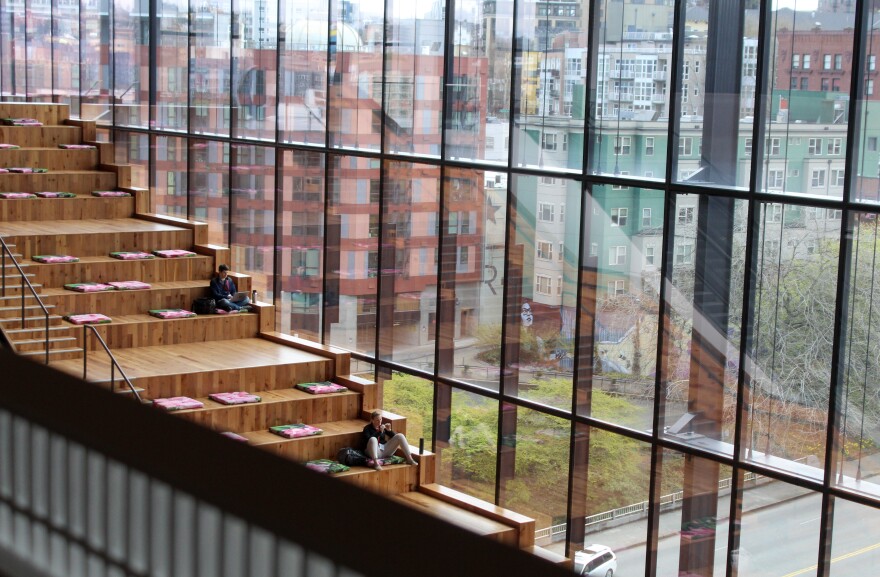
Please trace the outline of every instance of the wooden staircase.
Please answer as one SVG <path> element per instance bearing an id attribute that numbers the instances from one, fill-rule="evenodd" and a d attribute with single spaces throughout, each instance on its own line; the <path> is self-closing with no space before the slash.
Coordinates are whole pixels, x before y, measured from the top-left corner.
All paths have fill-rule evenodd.
<path id="1" fill-rule="evenodd" d="M 274 305 L 255 302 L 256 314 L 207 315 L 171 320 L 154 319 L 146 311 L 159 308 L 190 308 L 193 299 L 207 294 L 209 279 L 220 263 L 230 261 L 228 248 L 209 244 L 207 225 L 150 213 L 149 191 L 132 187 L 129 167 L 112 164 L 112 145 L 96 142 L 95 123 L 69 120 L 66 105 L 0 103 L 0 118 L 25 117 L 40 119 L 45 126 L 0 126 L 0 143 L 17 144 L 21 149 L 0 149 L 0 167 L 23 166 L 49 169 L 44 174 L 0 174 L 0 192 L 64 191 L 76 194 L 75 199 L 0 199 L 0 234 L 49 313 L 49 330 L 39 302 L 29 292 L 7 254 L 5 292 L 0 298 L 0 331 L 14 351 L 43 362 L 48 337 L 50 366 L 81 377 L 87 360 L 87 380 L 125 392 L 118 382 L 111 384 L 111 359 L 92 336 L 61 318 L 69 313 L 102 313 L 113 320 L 95 327 L 144 400 L 184 395 L 203 401 L 205 408 L 178 412 L 179 417 L 218 431 L 240 433 L 254 446 L 300 462 L 321 458 L 334 458 L 340 447 L 357 446 L 371 410 L 382 405 L 376 383 L 351 374 L 348 352 L 276 332 Z M 427 452 L 415 456 L 420 466 L 392 465 L 378 471 L 358 466 L 336 476 L 492 538 L 525 549 L 534 548 L 534 521 L 435 485 L 436 456 Z M 151 284 L 148 290 L 78 293 L 63 288 L 67 283 L 120 281 L 139 280 Z M 147 251 L 172 248 L 189 249 L 196 257 L 124 261 L 109 257 L 113 251 Z M 267 432 L 270 426 L 305 422 L 325 430 L 322 435 L 289 440 Z M 209 393 L 247 391 L 263 398 L 258 404 L 226 406 L 208 399 Z M 348 387 L 348 392 L 329 395 L 311 395 L 293 388 L 296 383 L 331 380 Z M 39 254 L 73 255 L 79 262 L 45 265 L 30 259 Z M 93 190 L 124 190 L 132 197 L 108 198 L 91 196 Z M 395 431 L 406 433 L 406 418 L 385 412 Z M 251 278 L 234 274 L 239 290 L 251 290 Z M 95 149 L 59 149 L 58 144 L 93 144 Z M 25 316 L 20 315 L 24 293 Z M 564 557 L 553 561 L 568 564 Z"/>

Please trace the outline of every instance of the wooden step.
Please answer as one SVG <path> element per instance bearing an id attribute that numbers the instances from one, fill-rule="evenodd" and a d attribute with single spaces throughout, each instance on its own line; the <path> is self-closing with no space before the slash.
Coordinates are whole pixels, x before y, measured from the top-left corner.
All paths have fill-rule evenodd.
<path id="1" fill-rule="evenodd" d="M 419 477 L 422 467 L 418 467 L 402 464 L 384 466 L 382 471 L 376 471 L 367 467 L 353 467 L 348 471 L 333 476 L 367 490 L 390 497 L 415 491 L 419 484 Z"/>
<path id="2" fill-rule="evenodd" d="M 55 147 L 59 144 L 77 144 L 82 142 L 83 133 L 81 128 L 73 125 L 45 125 L 41 126 L 0 126 L 0 142 L 17 145 L 23 148 L 30 147 Z"/>
<path id="3" fill-rule="evenodd" d="M 573 569 L 573 560 L 562 555 L 549 550 L 542 547 L 533 545 L 533 546 L 523 548 L 523 550 L 545 560 L 563 567 L 567 569 Z"/>
<path id="4" fill-rule="evenodd" d="M 76 220 L 104 218 L 122 218 L 134 216 L 136 199 L 132 197 L 125 198 L 105 197 L 94 197 L 89 193 L 81 193 L 75 198 L 65 198 L 47 199 L 43 198 L 6 200 L 0 203 L 0 221 Z M 53 192 L 70 192 L 66 190 L 47 190 Z"/>
<path id="5" fill-rule="evenodd" d="M 64 349 L 50 349 L 49 354 L 50 363 L 51 362 L 62 360 L 82 359 L 83 350 L 79 348 L 66 348 Z M 43 360 L 39 357 L 45 357 L 45 350 L 37 350 L 33 351 L 28 351 L 17 353 L 21 356 L 31 357 L 37 360 Z"/>
<path id="6" fill-rule="evenodd" d="M 55 305 L 59 311 L 97 311 L 112 317 L 140 312 L 145 313 L 151 309 L 180 308 L 191 310 L 193 299 L 209 295 L 208 280 L 194 280 L 163 283 L 151 283 L 152 288 L 135 290 L 116 290 L 88 293 L 82 293 L 61 288 L 45 289 L 42 301 Z M 132 279 L 116 278 L 121 281 Z M 245 336 L 253 336 L 255 333 Z"/>
<path id="7" fill-rule="evenodd" d="M 39 121 L 45 125 L 59 125 L 64 123 L 69 117 L 69 105 L 60 103 L 11 102 L 0 102 L 0 118 L 33 118 Z"/>
<path id="8" fill-rule="evenodd" d="M 424 513 L 444 520 L 474 533 L 510 546 L 517 547 L 517 536 L 514 529 L 504 524 L 486 517 L 456 506 L 445 501 L 421 492 L 408 492 L 392 497 L 397 501 L 414 508 Z"/>
<path id="9" fill-rule="evenodd" d="M 137 280 L 151 284 L 156 283 L 205 279 L 201 281 L 206 288 L 215 268 L 213 257 L 199 255 L 195 257 L 167 259 L 163 258 L 125 261 L 108 257 L 109 253 L 98 256 L 71 255 L 81 259 L 76 263 L 65 263 L 45 264 L 27 260 L 31 265 L 30 270 L 35 276 L 35 280 L 47 287 L 61 288 L 65 284 L 77 282 L 104 282 L 126 280 Z M 242 286 L 239 286 L 239 290 L 248 290 Z"/>
<path id="10" fill-rule="evenodd" d="M 107 257 L 111 251 L 150 251 L 160 249 L 189 249 L 193 244 L 193 232 L 186 228 L 161 224 L 134 218 L 113 219 L 59 220 L 27 222 L 0 222 L 0 232 L 19 245 L 20 251 L 29 259 L 31 255 L 52 254 L 71 255 L 76 257 L 93 256 Z"/>
<path id="11" fill-rule="evenodd" d="M 12 340 L 11 343 L 17 353 L 22 353 L 32 351 L 45 351 L 46 339 L 45 338 L 39 338 L 16 340 Z M 48 342 L 50 350 L 76 348 L 77 340 L 74 336 L 64 336 L 60 337 L 50 336 Z"/>
<path id="12" fill-rule="evenodd" d="M 21 292 L 24 291 L 26 296 L 25 298 L 34 298 L 30 290 L 27 286 L 22 287 L 20 281 L 12 287 L 9 283 L 10 279 L 7 279 L 7 286 L 5 287 L 6 297 L 0 297 L 0 299 L 19 299 L 20 303 Z M 43 286 L 39 283 L 31 282 L 31 286 L 37 293 L 39 295 Z"/>
<path id="13" fill-rule="evenodd" d="M 45 338 L 45 326 L 37 328 L 24 328 L 4 329 L 4 333 L 12 340 L 18 343 L 18 339 L 24 340 Z M 72 330 L 71 325 L 59 324 L 49 326 L 50 338 L 54 335 L 63 335 Z M 59 319 L 60 317 L 55 317 Z"/>
<path id="14" fill-rule="evenodd" d="M 22 306 L 8 305 L 6 306 L 0 306 L 0 319 L 6 318 L 22 313 Z M 24 308 L 24 312 L 26 317 L 32 316 L 43 310 L 38 304 L 28 304 L 26 300 Z M 50 315 L 55 307 L 52 305 L 44 305 L 46 310 L 49 311 Z"/>
<path id="15" fill-rule="evenodd" d="M 0 149 L 0 167 L 37 167 L 46 168 L 51 171 L 70 170 L 94 170 L 99 164 L 98 149 L 62 149 L 56 147 L 33 147 L 14 149 Z"/>
<path id="16" fill-rule="evenodd" d="M 113 172 L 97 170 L 52 170 L 44 173 L 28 174 L 14 173 L 0 174 L 0 188 L 5 191 L 18 192 L 62 191 L 77 194 L 90 195 L 93 190 L 113 190 L 117 185 L 117 175 Z M 125 201 L 131 198 L 113 198 L 107 200 Z M 33 165 L 29 168 L 47 168 Z M 38 199 L 56 201 L 65 199 Z M 11 200 L 7 202 L 18 202 Z"/>
<path id="17" fill-rule="evenodd" d="M 297 461 L 303 462 L 314 459 L 334 459 L 338 450 L 344 447 L 356 447 L 360 445 L 363 427 L 368 423 L 361 420 L 350 419 L 327 422 L 307 422 L 305 423 L 320 428 L 325 431 L 320 435 L 291 439 L 286 439 L 268 431 L 268 429 L 245 431 L 235 431 L 245 436 L 250 444 Z M 283 424 L 292 424 L 297 422 L 293 421 Z"/>
<path id="18" fill-rule="evenodd" d="M 219 431 L 250 431 L 267 430 L 272 426 L 296 423 L 330 422 L 355 419 L 358 415 L 360 406 L 360 394 L 351 391 L 320 395 L 313 395 L 294 388 L 255 392 L 262 398 L 261 402 L 241 405 L 224 405 L 205 397 L 197 399 L 205 404 L 205 408 L 178 412 L 181 417 Z M 276 441 L 281 438 L 273 435 Z"/>
<path id="19" fill-rule="evenodd" d="M 13 317 L 6 317 L 0 318 L 0 322 L 5 332 L 11 328 L 16 329 L 22 328 L 26 329 L 33 328 L 45 328 L 46 318 L 43 314 L 38 316 L 26 316 L 24 320 L 24 324 L 23 328 L 21 316 Z M 49 326 L 57 325 L 63 321 L 59 315 L 49 315 Z"/>

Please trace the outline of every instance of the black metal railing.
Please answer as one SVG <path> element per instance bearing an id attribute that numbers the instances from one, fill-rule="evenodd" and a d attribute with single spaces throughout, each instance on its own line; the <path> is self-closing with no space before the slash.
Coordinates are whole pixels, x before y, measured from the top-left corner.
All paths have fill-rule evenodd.
<path id="1" fill-rule="evenodd" d="M 0 236 L 0 246 L 2 246 L 2 251 L 0 251 L 0 268 L 2 268 L 2 292 L 0 292 L 0 296 L 6 297 L 7 281 L 7 267 L 6 265 L 7 253 L 11 262 L 15 267 L 21 279 L 21 328 L 25 330 L 27 321 L 26 312 L 26 295 L 25 288 L 26 286 L 43 312 L 45 320 L 45 363 L 49 364 L 49 313 L 36 291 L 28 279 L 6 243 Z"/>
<path id="2" fill-rule="evenodd" d="M 115 372 L 118 368 L 119 373 L 133 395 L 138 402 L 142 402 L 141 397 L 104 340 L 94 326 L 87 324 L 83 326 L 83 380 L 87 380 L 88 358 L 88 350 L 87 343 L 88 331 L 91 330 L 101 346 L 107 354 L 110 360 L 110 390 L 116 392 L 115 384 L 116 380 Z"/>

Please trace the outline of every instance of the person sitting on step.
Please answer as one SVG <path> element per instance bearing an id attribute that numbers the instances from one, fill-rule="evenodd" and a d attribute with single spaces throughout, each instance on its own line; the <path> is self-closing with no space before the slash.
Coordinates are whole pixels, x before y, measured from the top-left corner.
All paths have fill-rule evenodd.
<path id="1" fill-rule="evenodd" d="M 231 277 L 229 277 L 229 267 L 225 264 L 221 264 L 218 269 L 218 274 L 210 281 L 210 290 L 218 308 L 228 311 L 240 311 L 249 312 L 253 309 L 250 305 L 250 300 L 246 293 L 239 293 L 235 284 Z"/>
<path id="2" fill-rule="evenodd" d="M 378 471 L 383 470 L 378 460 L 391 457 L 399 448 L 402 452 L 407 464 L 416 466 L 417 462 L 413 459 L 411 449 L 404 434 L 392 432 L 390 424 L 382 423 L 382 411 L 374 410 L 371 414 L 371 422 L 363 428 L 363 437 L 364 451 L 374 463 L 373 468 Z"/>

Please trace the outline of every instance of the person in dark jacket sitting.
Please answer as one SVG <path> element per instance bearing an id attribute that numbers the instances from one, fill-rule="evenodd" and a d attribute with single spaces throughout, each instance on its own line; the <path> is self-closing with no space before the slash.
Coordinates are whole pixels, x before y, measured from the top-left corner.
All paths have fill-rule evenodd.
<path id="1" fill-rule="evenodd" d="M 377 459 L 389 458 L 400 448 L 408 465 L 414 465 L 418 463 L 413 459 L 411 449 L 404 434 L 392 432 L 390 424 L 382 423 L 382 412 L 377 410 L 371 413 L 371 422 L 363 428 L 363 438 L 364 450 L 369 458 L 373 460 L 375 470 L 383 470 Z"/>
<path id="2" fill-rule="evenodd" d="M 250 299 L 245 295 L 236 298 L 237 288 L 232 278 L 228 276 L 229 267 L 225 264 L 221 264 L 218 268 L 219 273 L 210 281 L 210 289 L 218 307 L 227 311 L 240 311 L 251 312 Z"/>

